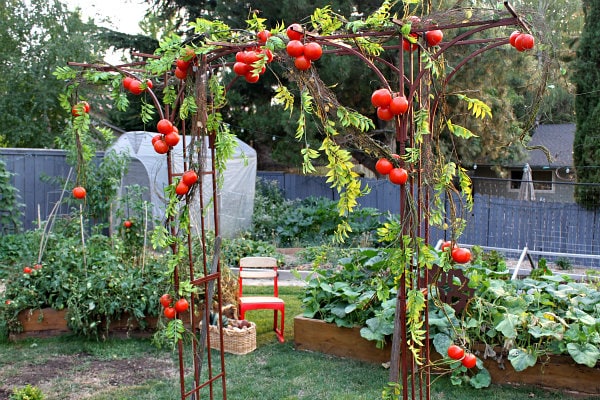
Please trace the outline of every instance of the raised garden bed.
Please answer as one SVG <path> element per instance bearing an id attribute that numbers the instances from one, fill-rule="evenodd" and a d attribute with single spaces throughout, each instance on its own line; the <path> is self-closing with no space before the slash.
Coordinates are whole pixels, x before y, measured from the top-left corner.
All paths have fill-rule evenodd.
<path id="1" fill-rule="evenodd" d="M 520 372 L 515 371 L 507 359 L 501 366 L 496 360 L 490 359 L 483 360 L 485 366 L 492 378 L 493 384 L 533 385 L 548 389 L 570 392 L 586 395 L 600 395 L 600 367 L 590 368 L 580 364 L 576 364 L 570 356 L 552 356 L 548 361 L 526 369 Z M 296 349 L 301 350 L 312 351 L 369 362 L 384 363 L 390 360 L 391 345 L 387 345 L 382 349 L 377 349 L 374 342 L 366 340 L 360 336 L 360 328 L 341 328 L 336 325 L 319 320 L 296 316 L 294 320 L 294 338 Z M 439 359 L 440 355 L 431 346 L 432 359 Z"/>

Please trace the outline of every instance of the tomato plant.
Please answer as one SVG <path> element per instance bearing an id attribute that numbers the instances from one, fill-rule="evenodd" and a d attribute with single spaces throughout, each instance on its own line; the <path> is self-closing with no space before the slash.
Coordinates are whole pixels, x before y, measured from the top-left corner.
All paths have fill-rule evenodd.
<path id="1" fill-rule="evenodd" d="M 77 199 L 82 199 L 86 197 L 86 190 L 85 188 L 81 186 L 76 186 L 72 191 L 73 197 Z"/>

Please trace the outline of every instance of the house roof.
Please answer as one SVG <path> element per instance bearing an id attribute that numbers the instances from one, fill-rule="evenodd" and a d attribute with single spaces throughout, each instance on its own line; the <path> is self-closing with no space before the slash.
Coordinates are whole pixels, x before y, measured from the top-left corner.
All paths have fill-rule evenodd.
<path id="1" fill-rule="evenodd" d="M 525 162 L 529 163 L 532 168 L 539 167 L 548 167 L 573 166 L 573 145 L 575 130 L 575 124 L 549 124 L 547 125 L 539 125 L 536 129 L 531 139 L 528 144 L 530 146 L 545 146 L 549 151 L 552 159 L 549 163 L 545 153 L 541 150 L 528 150 L 529 156 Z"/>

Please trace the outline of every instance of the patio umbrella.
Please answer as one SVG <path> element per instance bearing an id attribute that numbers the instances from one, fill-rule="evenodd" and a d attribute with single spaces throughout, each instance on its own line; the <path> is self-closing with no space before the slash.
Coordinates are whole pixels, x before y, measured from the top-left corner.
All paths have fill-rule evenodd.
<path id="1" fill-rule="evenodd" d="M 535 194 L 534 187 L 532 179 L 532 172 L 529 164 L 525 164 L 523 170 L 523 174 L 520 186 L 518 198 L 520 200 L 524 200 L 531 201 L 535 200 Z"/>

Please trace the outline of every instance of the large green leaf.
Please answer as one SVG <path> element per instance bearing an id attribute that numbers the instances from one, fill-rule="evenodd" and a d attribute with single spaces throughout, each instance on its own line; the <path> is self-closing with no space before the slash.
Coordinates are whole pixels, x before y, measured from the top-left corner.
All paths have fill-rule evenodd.
<path id="1" fill-rule="evenodd" d="M 508 358 L 516 372 L 522 371 L 529 367 L 533 367 L 537 361 L 537 356 L 531 353 L 525 349 L 511 349 L 509 352 Z"/>
<path id="2" fill-rule="evenodd" d="M 591 368 L 595 366 L 597 362 L 600 355 L 600 352 L 597 347 L 590 343 L 581 344 L 575 343 L 567 343 L 567 349 L 572 358 L 579 364 L 585 365 Z"/>
<path id="3" fill-rule="evenodd" d="M 488 370 L 484 368 L 481 368 L 477 374 L 473 377 L 470 380 L 470 384 L 475 388 L 479 389 L 487 387 L 489 387 L 491 383 L 491 376 Z M 478 364 L 480 364 L 480 361 L 478 361 Z"/>
<path id="4" fill-rule="evenodd" d="M 516 338 L 517 334 L 516 328 L 519 323 L 520 319 L 518 315 L 512 314 L 505 314 L 503 319 L 497 324 L 495 328 L 499 331 L 507 338 Z"/>

